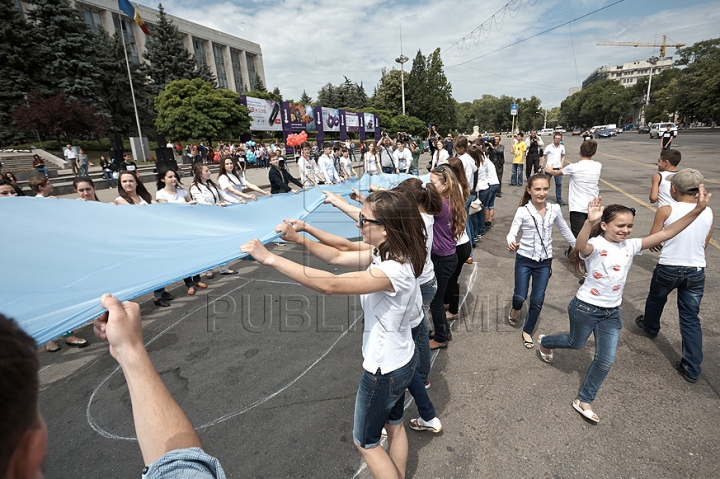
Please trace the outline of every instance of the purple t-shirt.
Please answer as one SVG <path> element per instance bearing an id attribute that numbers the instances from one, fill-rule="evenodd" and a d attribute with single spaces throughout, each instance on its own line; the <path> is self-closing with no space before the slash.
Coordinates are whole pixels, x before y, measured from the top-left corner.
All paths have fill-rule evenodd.
<path id="1" fill-rule="evenodd" d="M 443 204 L 442 211 L 434 217 L 435 221 L 433 225 L 433 237 L 432 254 L 440 256 L 448 256 L 455 253 L 456 245 L 456 241 L 453 235 L 453 225 L 451 203 L 450 199 L 444 199 Z"/>

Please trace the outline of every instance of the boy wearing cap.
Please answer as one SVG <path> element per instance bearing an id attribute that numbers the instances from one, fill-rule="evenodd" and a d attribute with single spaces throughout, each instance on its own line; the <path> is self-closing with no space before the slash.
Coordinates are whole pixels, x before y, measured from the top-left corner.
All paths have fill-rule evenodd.
<path id="1" fill-rule="evenodd" d="M 659 247 L 660 255 L 658 263 L 654 271 L 645 305 L 644 315 L 640 315 L 635 319 L 636 325 L 652 338 L 656 337 L 660 330 L 660 319 L 668 296 L 672 290 L 677 289 L 677 301 L 682 342 L 682 359 L 674 365 L 686 381 L 694 383 L 700 375 L 703 356 L 702 349 L 702 334 L 699 315 L 700 305 L 704 291 L 705 277 L 705 250 L 711 238 L 714 219 L 714 212 L 707 207 L 694 222 L 682 232 Z M 695 207 L 696 202 L 695 198 L 699 185 L 705 182 L 703 175 L 697 170 L 688 168 L 668 176 L 670 183 L 670 194 L 676 202 L 659 208 L 656 213 L 650 236 L 671 224 Z"/>

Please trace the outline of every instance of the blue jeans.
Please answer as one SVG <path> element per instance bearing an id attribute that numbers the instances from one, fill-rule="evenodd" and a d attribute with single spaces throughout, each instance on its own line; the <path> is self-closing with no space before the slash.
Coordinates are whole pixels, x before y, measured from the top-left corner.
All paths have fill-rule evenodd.
<path id="1" fill-rule="evenodd" d="M 361 379 L 356 398 L 354 416 L 353 437 L 357 445 L 365 449 L 369 449 L 379 446 L 382 430 L 385 424 L 395 425 L 403 423 L 404 400 L 405 391 L 410 384 L 415 373 L 415 361 L 414 356 L 407 364 L 393 371 L 383 374 L 378 371 L 371 373 L 364 371 Z"/>
<path id="2" fill-rule="evenodd" d="M 474 237 L 476 236 L 475 225 L 469 213 L 470 205 L 474 199 L 474 195 L 470 194 L 466 200 L 465 205 L 465 210 L 467 214 L 466 223 L 466 232 L 470 240 L 471 246 L 474 247 L 475 243 Z"/>
<path id="3" fill-rule="evenodd" d="M 562 197 L 562 176 L 555 176 L 554 179 L 555 182 L 556 200 L 557 203 L 561 203 L 563 202 Z M 554 170 L 560 170 L 560 168 L 554 168 Z"/>
<path id="4" fill-rule="evenodd" d="M 426 421 L 430 421 L 436 416 L 436 412 L 432 403 L 429 398 L 424 383 L 427 379 L 427 374 L 424 380 L 419 371 L 419 365 L 415 371 L 408 390 L 415 400 L 420 417 Z M 412 329 L 412 335 L 415 342 L 415 355 L 414 359 L 418 365 L 420 354 L 419 345 L 424 343 L 424 352 L 427 358 L 428 373 L 430 362 L 430 351 L 429 347 L 427 329 L 425 325 L 425 317 L 417 327 Z"/>
<path id="5" fill-rule="evenodd" d="M 596 343 L 594 358 L 587 372 L 586 377 L 579 391 L 578 398 L 581 402 L 592 404 L 615 359 L 617 345 L 621 329 L 623 325 L 618 307 L 612 308 L 604 308 L 589 304 L 574 297 L 570 302 L 568 309 L 570 324 L 570 333 L 543 337 L 540 344 L 547 349 L 581 349 L 584 345 L 592 332 Z"/>
<path id="6" fill-rule="evenodd" d="M 523 185 L 523 164 L 517 164 L 513 163 L 512 166 L 510 184 L 511 186 L 516 185 Z"/>
<path id="7" fill-rule="evenodd" d="M 87 177 L 89 176 L 88 171 L 88 166 L 86 163 L 85 165 L 81 165 L 79 166 L 80 172 L 80 176 L 83 177 Z"/>
<path id="8" fill-rule="evenodd" d="M 431 356 L 429 346 L 428 331 L 427 327 L 429 323 L 428 310 L 437 290 L 437 281 L 434 277 L 433 279 L 420 285 L 423 307 L 423 319 L 419 326 L 412 329 L 415 346 L 417 366 L 417 370 L 420 376 L 423 381 L 428 381 L 431 364 Z"/>
<path id="9" fill-rule="evenodd" d="M 410 175 L 419 176 L 419 169 L 415 168 L 411 168 L 410 167 L 409 172 Z"/>
<path id="10" fill-rule="evenodd" d="M 431 255 L 437 281 L 437 291 L 430 305 L 431 312 L 434 326 L 435 336 L 434 338 L 436 342 L 442 343 L 446 341 L 449 329 L 443 302 L 445 293 L 448 283 L 456 268 L 458 259 L 455 253 L 451 255 L 445 256 Z"/>
<path id="11" fill-rule="evenodd" d="M 669 294 L 672 290 L 677 289 L 677 303 L 682 344 L 683 357 L 681 363 L 689 375 L 694 378 L 699 377 L 703 358 L 702 345 L 702 333 L 699 315 L 700 304 L 704 293 L 705 276 L 704 268 L 662 265 L 658 264 L 654 270 L 646 303 L 643 323 L 648 332 L 655 335 L 660 332 L 660 319 Z"/>
<path id="12" fill-rule="evenodd" d="M 103 170 L 103 177 L 105 180 L 108 186 L 108 188 L 117 186 L 117 181 L 113 178 L 111 170 Z"/>
<path id="13" fill-rule="evenodd" d="M 49 176 L 48 173 L 47 166 L 46 168 L 45 166 L 36 168 L 36 169 L 37 172 L 42 174 L 47 177 Z"/>
<path id="14" fill-rule="evenodd" d="M 551 271 L 552 259 L 543 260 L 538 262 L 516 253 L 515 272 L 515 283 L 512 304 L 513 309 L 519 311 L 527 297 L 531 279 L 532 277 L 532 290 L 530 297 L 528 312 L 523 328 L 524 332 L 530 335 L 533 333 L 543 305 L 545 294 Z"/>

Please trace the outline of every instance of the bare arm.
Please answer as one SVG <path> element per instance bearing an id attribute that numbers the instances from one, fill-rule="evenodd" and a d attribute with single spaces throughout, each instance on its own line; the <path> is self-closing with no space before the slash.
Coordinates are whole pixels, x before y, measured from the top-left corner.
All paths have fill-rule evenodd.
<path id="1" fill-rule="evenodd" d="M 593 225 L 602 218 L 604 208 L 601 203 L 602 199 L 601 197 L 596 197 L 588 204 L 588 216 L 576 240 L 575 249 L 580 253 L 586 256 L 590 255 L 594 250 L 594 246 L 588 242 Z"/>
<path id="2" fill-rule="evenodd" d="M 150 464 L 172 450 L 202 446 L 196 431 L 163 382 L 152 363 L 143 344 L 142 338 L 140 309 L 138 304 L 130 302 L 122 303 L 107 293 L 101 299 L 103 307 L 107 308 L 108 312 L 94 321 L 94 330 L 96 335 L 109 341 L 111 355 L 116 359 L 121 367 L 127 383 L 130 396 L 136 433 L 145 464 Z"/>
<path id="3" fill-rule="evenodd" d="M 282 234 L 285 240 L 296 243 L 327 264 L 338 266 L 345 266 L 361 268 L 367 267 L 372 261 L 371 249 L 367 248 L 363 249 L 357 248 L 340 249 L 332 244 L 327 244 L 319 243 L 299 234 L 289 223 L 283 223 L 275 228 L 276 232 Z M 331 243 L 334 243 L 332 235 L 326 233 Z"/>
<path id="4" fill-rule="evenodd" d="M 321 243 L 335 248 L 341 251 L 360 251 L 371 250 L 372 246 L 366 243 L 360 241 L 356 242 L 351 241 L 343 237 L 332 234 L 308 224 L 301 220 L 293 219 L 284 220 L 284 224 L 291 226 L 294 231 L 298 233 L 302 232 L 306 232 L 318 239 Z M 287 237 L 287 230 L 285 240 L 296 242 L 291 236 Z M 277 227 L 276 231 L 280 232 Z"/>
<path id="5" fill-rule="evenodd" d="M 323 191 L 326 195 L 325 202 L 331 204 L 345 213 L 353 220 L 358 221 L 361 208 L 350 204 L 345 201 L 343 197 L 337 194 L 327 191 Z"/>
<path id="6" fill-rule="evenodd" d="M 651 183 L 651 190 L 649 195 L 649 199 L 650 203 L 656 203 L 658 199 L 659 191 L 659 185 L 661 181 L 661 176 L 659 173 L 655 173 L 652 178 Z"/>
<path id="7" fill-rule="evenodd" d="M 707 205 L 709 200 L 712 195 L 706 191 L 703 184 L 699 185 L 698 202 L 695 208 L 687 214 L 658 232 L 650 235 L 642 239 L 642 249 L 652 248 L 672 238 L 678 234 L 688 226 L 700 215 Z"/>
<path id="8" fill-rule="evenodd" d="M 307 287 L 324 294 L 367 294 L 382 291 L 394 291 L 391 281 L 382 271 L 377 270 L 353 272 L 340 275 L 335 275 L 329 272 L 307 267 L 271 253 L 265 248 L 259 240 L 255 239 L 243 244 L 240 248 L 242 252 L 252 255 L 260 264 L 272 267 L 289 278 Z M 358 256 L 359 252 L 348 252 L 342 254 Z M 329 247 L 314 242 L 310 242 L 325 248 Z"/>
<path id="9" fill-rule="evenodd" d="M 672 210 L 670 206 L 663 206 L 657 210 L 654 219 L 653 224 L 649 233 L 648 236 L 652 235 L 662 230 L 664 223 L 670 215 Z M 654 247 L 648 248 L 654 252 L 659 252 L 662 248 L 662 244 Z"/>

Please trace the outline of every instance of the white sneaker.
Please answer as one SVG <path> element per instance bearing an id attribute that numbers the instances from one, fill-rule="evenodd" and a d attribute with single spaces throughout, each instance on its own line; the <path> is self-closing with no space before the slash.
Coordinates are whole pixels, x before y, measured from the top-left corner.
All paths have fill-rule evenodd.
<path id="1" fill-rule="evenodd" d="M 442 426 L 440 420 L 436 417 L 429 421 L 425 421 L 421 418 L 414 419 L 410 420 L 409 425 L 411 429 L 418 431 L 422 431 L 426 430 L 430 431 L 434 433 L 438 433 L 442 430 Z"/>

